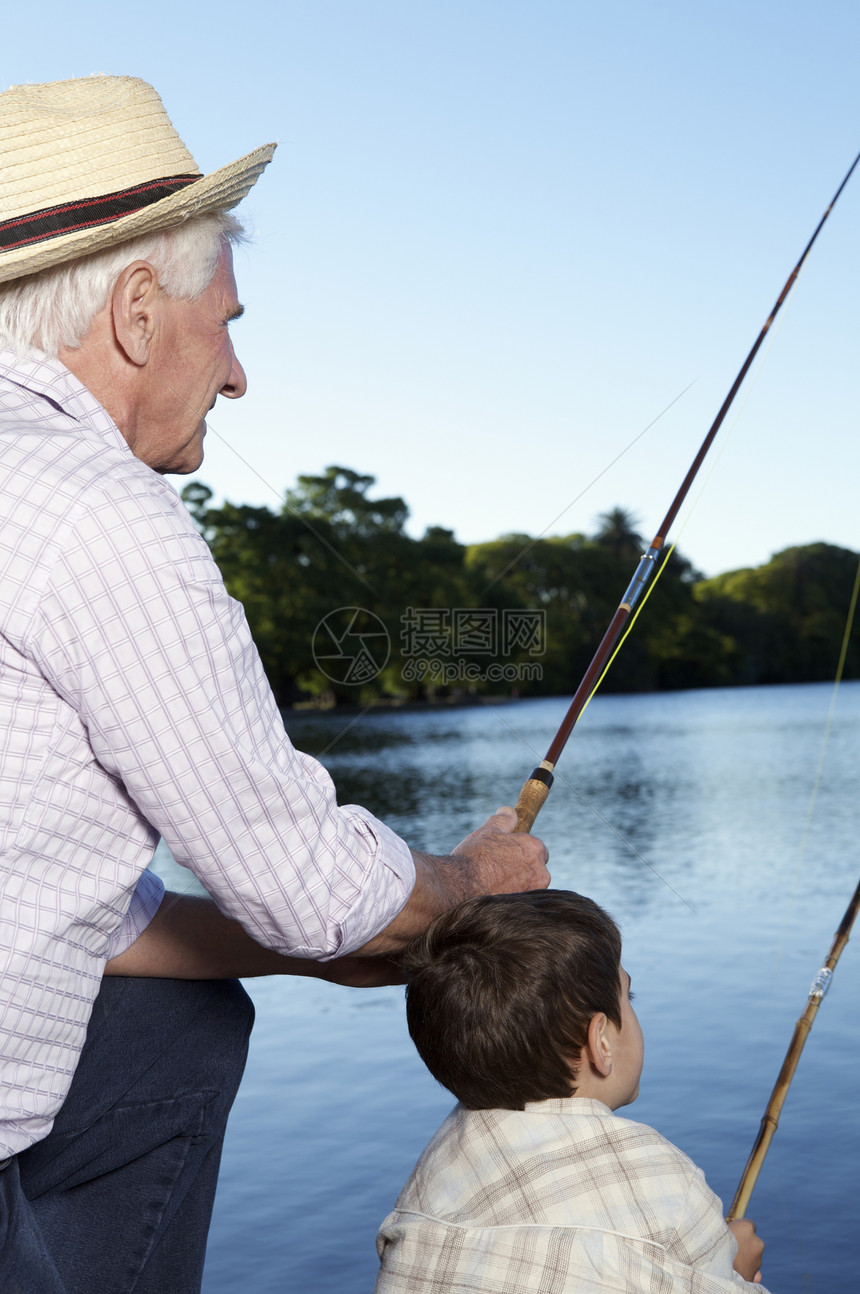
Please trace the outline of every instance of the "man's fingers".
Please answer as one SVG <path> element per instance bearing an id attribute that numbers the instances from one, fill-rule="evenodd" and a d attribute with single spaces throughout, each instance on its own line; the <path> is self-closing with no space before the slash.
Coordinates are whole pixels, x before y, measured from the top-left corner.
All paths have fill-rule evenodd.
<path id="1" fill-rule="evenodd" d="M 501 806 L 488 820 L 486 825 L 490 826 L 491 824 L 499 830 L 510 833 L 514 832 L 517 822 L 517 817 L 516 810 L 510 806 Z"/>
<path id="2" fill-rule="evenodd" d="M 506 835 L 514 835 L 517 822 L 517 811 L 511 806 L 502 806 L 454 849 L 453 853 L 467 852 L 480 842 L 481 845 L 486 844 L 486 833 L 500 832 Z M 529 833 L 522 833 L 522 847 L 527 850 L 536 848 L 542 863 L 546 863 L 549 857 L 549 852 L 543 841 Z"/>

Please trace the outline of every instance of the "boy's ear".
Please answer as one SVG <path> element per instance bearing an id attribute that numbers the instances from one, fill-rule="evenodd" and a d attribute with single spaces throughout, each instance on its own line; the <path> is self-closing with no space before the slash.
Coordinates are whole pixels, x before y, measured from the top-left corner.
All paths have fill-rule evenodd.
<path id="1" fill-rule="evenodd" d="M 612 1072 L 613 1065 L 611 1043 L 609 1032 L 609 1021 L 605 1014 L 601 1012 L 592 1016 L 589 1026 L 585 1051 L 589 1059 L 596 1070 L 604 1077 L 608 1077 Z"/>

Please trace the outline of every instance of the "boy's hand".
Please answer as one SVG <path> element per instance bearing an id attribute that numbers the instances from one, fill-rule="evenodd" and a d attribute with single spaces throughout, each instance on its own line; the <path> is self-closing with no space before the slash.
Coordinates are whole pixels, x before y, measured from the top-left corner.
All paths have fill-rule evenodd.
<path id="1" fill-rule="evenodd" d="M 733 1265 L 734 1269 L 747 1281 L 760 1284 L 762 1277 L 760 1268 L 764 1244 L 756 1233 L 756 1225 L 751 1219 L 741 1218 L 729 1222 L 728 1225 L 735 1237 L 738 1246 L 738 1250 Z"/>

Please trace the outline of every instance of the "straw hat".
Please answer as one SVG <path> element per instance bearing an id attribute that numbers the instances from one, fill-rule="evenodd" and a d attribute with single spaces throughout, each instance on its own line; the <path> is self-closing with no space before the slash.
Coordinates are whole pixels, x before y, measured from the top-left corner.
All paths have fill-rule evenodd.
<path id="1" fill-rule="evenodd" d="M 204 177 L 178 136 L 156 91 L 138 78 L 96 75 L 85 78 L 45 84 L 13 87 L 0 94 L 0 284 L 179 223 L 191 216 L 233 208 L 249 191 L 273 155 L 275 144 L 267 145 Z"/>

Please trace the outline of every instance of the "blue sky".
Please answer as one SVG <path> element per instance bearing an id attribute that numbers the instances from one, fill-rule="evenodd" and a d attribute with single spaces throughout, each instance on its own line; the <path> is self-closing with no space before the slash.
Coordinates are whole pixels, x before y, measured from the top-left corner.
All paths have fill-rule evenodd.
<path id="1" fill-rule="evenodd" d="M 104 72 L 138 74 L 153 83 L 202 169 L 211 170 L 270 139 L 281 141 L 274 162 L 240 211 L 252 221 L 256 242 L 237 256 L 237 276 L 247 315 L 235 328 L 235 344 L 250 376 L 246 399 L 215 406 L 201 479 L 233 501 L 270 504 L 301 474 L 338 462 L 378 477 L 377 493 L 403 495 L 412 510 L 411 531 L 442 523 L 463 540 L 592 529 L 598 513 L 618 504 L 633 511 L 650 538 L 786 277 L 860 145 L 860 8 L 852 3 L 618 2 L 591 5 L 555 0 L 321 0 L 311 3 L 126 7 L 83 3 L 73 11 L 51 2 L 39 7 L 39 31 L 22 9 L 4 16 L 0 85 Z M 707 574 L 764 561 L 781 547 L 820 539 L 860 548 L 858 521 L 860 177 L 856 175 L 820 238 L 735 427 L 728 423 L 703 495 L 675 527 L 680 548 Z M 595 484 L 610 462 L 687 387 L 686 394 Z"/>

